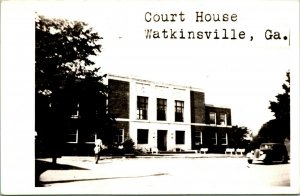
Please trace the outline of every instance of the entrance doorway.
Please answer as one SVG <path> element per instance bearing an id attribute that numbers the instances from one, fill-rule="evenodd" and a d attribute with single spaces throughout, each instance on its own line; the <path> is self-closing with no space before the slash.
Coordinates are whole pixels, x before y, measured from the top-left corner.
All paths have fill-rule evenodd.
<path id="1" fill-rule="evenodd" d="M 157 130 L 157 146 L 158 150 L 162 151 L 166 151 L 167 149 L 167 130 Z"/>

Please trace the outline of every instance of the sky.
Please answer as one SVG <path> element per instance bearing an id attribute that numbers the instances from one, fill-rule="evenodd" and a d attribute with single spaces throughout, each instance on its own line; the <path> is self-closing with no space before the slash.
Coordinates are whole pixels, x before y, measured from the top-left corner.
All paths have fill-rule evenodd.
<path id="1" fill-rule="evenodd" d="M 106 1 L 83 3 L 77 2 L 73 4 L 67 3 L 41 4 L 36 7 L 37 13 L 45 16 L 75 20 L 84 21 L 103 37 L 102 44 L 103 48 L 102 52 L 97 58 L 93 58 L 96 64 L 100 66 L 103 73 L 109 73 L 127 76 L 132 76 L 162 82 L 186 85 L 201 88 L 205 91 L 205 103 L 232 108 L 232 125 L 245 126 L 257 133 L 262 124 L 273 118 L 273 113 L 268 109 L 270 100 L 274 101 L 277 94 L 282 92 L 282 85 L 286 78 L 286 72 L 298 64 L 292 56 L 296 51 L 293 45 L 297 43 L 297 12 L 293 8 L 295 1 L 283 2 L 278 1 L 262 2 L 255 1 L 251 2 L 229 1 L 225 3 L 221 1 L 192 1 L 184 2 L 179 0 L 175 3 L 156 1 L 151 2 L 147 1 L 138 2 L 134 1 L 111 1 Z M 146 39 L 145 32 L 146 28 L 160 31 L 164 29 L 178 31 L 213 31 L 217 28 L 220 38 L 225 28 L 229 37 L 234 30 L 237 35 L 241 30 L 245 32 L 245 39 L 236 40 L 192 39 Z M 206 22 L 196 22 L 196 13 L 201 11 L 205 14 L 236 15 L 236 21 Z M 154 21 L 159 16 L 151 17 L 148 13 L 147 18 L 153 21 L 147 22 L 144 15 L 148 12 L 152 16 L 163 14 L 184 14 L 184 22 L 178 18 L 175 22 Z M 281 40 L 265 40 L 265 33 L 267 29 L 280 32 Z M 250 41 L 252 35 L 254 41 Z M 285 35 L 288 39 L 284 40 Z"/>

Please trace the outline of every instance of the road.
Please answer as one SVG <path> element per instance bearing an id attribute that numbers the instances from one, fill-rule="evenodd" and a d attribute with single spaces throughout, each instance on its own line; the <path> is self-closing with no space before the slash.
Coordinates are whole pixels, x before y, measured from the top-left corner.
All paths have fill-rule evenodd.
<path id="1" fill-rule="evenodd" d="M 65 193 L 86 193 L 109 194 L 152 194 L 161 193 L 178 194 L 201 193 L 256 193 L 256 191 L 290 186 L 290 164 L 278 164 L 266 165 L 258 163 L 249 165 L 245 158 L 152 158 L 130 158 L 108 159 L 102 159 L 99 164 L 95 164 L 92 157 L 64 158 L 58 159 L 58 163 L 66 165 L 71 165 L 74 167 L 67 169 L 47 170 L 39 177 L 45 187 L 52 188 L 63 191 Z"/>

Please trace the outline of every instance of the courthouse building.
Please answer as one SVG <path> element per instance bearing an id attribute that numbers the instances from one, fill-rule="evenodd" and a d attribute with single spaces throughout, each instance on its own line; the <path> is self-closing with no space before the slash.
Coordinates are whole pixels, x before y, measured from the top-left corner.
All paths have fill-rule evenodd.
<path id="1" fill-rule="evenodd" d="M 198 150 L 201 148 L 208 148 L 210 152 L 223 152 L 228 145 L 231 127 L 231 112 L 230 108 L 221 107 L 205 104 L 205 92 L 199 88 L 155 82 L 131 77 L 125 77 L 113 75 L 108 75 L 104 82 L 108 84 L 110 91 L 108 98 L 108 107 L 111 113 L 116 115 L 117 126 L 119 131 L 115 137 L 120 143 L 128 138 L 132 139 L 137 149 L 142 149 L 146 151 L 151 151 L 155 149 L 159 151 L 181 151 Z"/>

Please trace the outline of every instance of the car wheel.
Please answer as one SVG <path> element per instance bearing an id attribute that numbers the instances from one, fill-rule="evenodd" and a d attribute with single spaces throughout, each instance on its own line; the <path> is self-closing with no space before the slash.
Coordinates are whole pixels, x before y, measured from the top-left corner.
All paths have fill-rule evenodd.
<path id="1" fill-rule="evenodd" d="M 284 164 L 288 162 L 288 159 L 286 155 L 283 155 L 282 158 L 282 163 Z"/>
<path id="2" fill-rule="evenodd" d="M 252 164 L 253 162 L 253 160 L 251 159 L 249 159 L 247 160 L 249 164 Z"/>
<path id="3" fill-rule="evenodd" d="M 273 162 L 269 159 L 265 159 L 263 162 L 266 164 L 271 164 Z"/>

